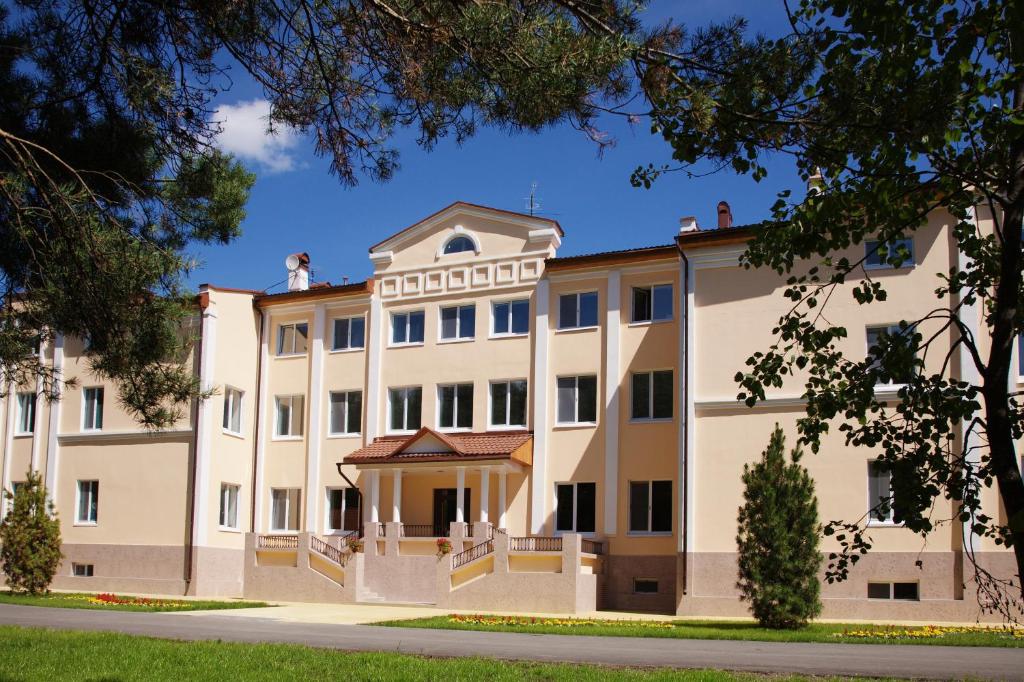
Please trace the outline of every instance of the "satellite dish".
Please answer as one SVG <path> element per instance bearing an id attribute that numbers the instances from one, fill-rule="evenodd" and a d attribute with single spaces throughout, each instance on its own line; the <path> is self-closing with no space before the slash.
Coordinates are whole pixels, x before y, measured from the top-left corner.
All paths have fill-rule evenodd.
<path id="1" fill-rule="evenodd" d="M 295 271 L 299 268 L 300 264 L 300 259 L 296 254 L 292 254 L 287 257 L 285 261 L 286 268 L 290 271 Z"/>

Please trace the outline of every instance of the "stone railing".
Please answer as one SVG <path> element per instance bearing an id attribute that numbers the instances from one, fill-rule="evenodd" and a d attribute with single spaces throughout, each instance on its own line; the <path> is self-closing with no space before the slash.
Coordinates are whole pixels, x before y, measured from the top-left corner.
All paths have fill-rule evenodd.
<path id="1" fill-rule="evenodd" d="M 310 539 L 310 546 L 313 551 L 319 554 L 341 566 L 344 567 L 348 556 L 338 548 L 331 545 L 321 538 L 311 534 Z"/>
<path id="2" fill-rule="evenodd" d="M 604 554 L 604 543 L 602 542 L 584 538 L 581 543 L 582 552 L 598 555 Z"/>
<path id="3" fill-rule="evenodd" d="M 454 570 L 464 565 L 488 555 L 494 552 L 494 544 L 493 540 L 489 540 L 474 546 L 467 550 L 454 555 L 452 558 L 452 564 Z"/>
<path id="4" fill-rule="evenodd" d="M 562 537 L 529 536 L 531 537 L 509 537 L 509 549 L 512 551 L 562 552 Z"/>
<path id="5" fill-rule="evenodd" d="M 280 549 L 285 550 L 298 549 L 298 535 L 258 535 L 256 549 L 276 550 Z"/>

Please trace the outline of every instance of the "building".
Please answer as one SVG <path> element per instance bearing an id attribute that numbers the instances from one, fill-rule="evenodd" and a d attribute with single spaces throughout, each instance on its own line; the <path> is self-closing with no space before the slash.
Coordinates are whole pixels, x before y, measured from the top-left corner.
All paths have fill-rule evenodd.
<path id="1" fill-rule="evenodd" d="M 373 277 L 355 284 L 310 286 L 306 253 L 289 257 L 289 291 L 275 294 L 203 285 L 195 323 L 201 333 L 193 364 L 203 386 L 217 391 L 176 427 L 153 435 L 140 430 L 117 406 L 116 389 L 91 378 L 81 341 L 61 338 L 41 350 L 41 360 L 79 381 L 55 404 L 36 401 L 32 387 L 12 387 L 3 409 L 3 483 L 10 488 L 30 467 L 42 471 L 61 516 L 65 560 L 55 587 L 308 601 L 427 602 L 454 608 L 580 612 L 600 607 L 708 615 L 744 615 L 735 586 L 735 533 L 743 464 L 759 456 L 776 421 L 791 433 L 802 406 L 798 393 L 773 395 L 754 410 L 737 403 L 733 375 L 751 353 L 770 344 L 770 330 L 783 309 L 782 277 L 737 265 L 751 229 L 732 226 L 728 204 L 719 204 L 719 229 L 699 230 L 690 218 L 666 245 L 572 257 L 557 257 L 564 233 L 555 221 L 458 202 L 369 248 Z M 967 584 L 960 524 L 941 525 L 926 541 L 883 517 L 872 520 L 873 549 L 846 582 L 824 586 L 825 617 L 966 620 L 979 616 L 978 600 Z M 913 263 L 872 273 L 887 280 L 889 300 L 861 308 L 840 297 L 829 311 L 850 328 L 849 350 L 866 349 L 875 330 L 917 315 L 932 300 L 936 277 L 958 261 L 947 218 L 937 215 L 912 238 Z M 858 519 L 889 484 L 872 466 L 870 453 L 830 435 L 819 454 L 804 459 L 816 480 L 822 519 Z M 1013 555 L 982 538 L 972 539 L 980 560 L 1004 576 L 1015 574 Z M 993 514 L 1001 513 L 994 489 L 985 498 Z"/>

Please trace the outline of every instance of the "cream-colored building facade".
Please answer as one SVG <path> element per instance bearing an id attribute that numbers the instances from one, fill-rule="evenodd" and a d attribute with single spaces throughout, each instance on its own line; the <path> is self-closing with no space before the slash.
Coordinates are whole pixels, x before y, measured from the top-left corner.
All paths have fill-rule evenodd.
<path id="1" fill-rule="evenodd" d="M 733 376 L 750 354 L 771 344 L 770 331 L 783 309 L 784 279 L 768 271 L 742 269 L 737 261 L 751 230 L 734 226 L 723 203 L 719 230 L 698 230 L 691 219 L 663 246 L 559 258 L 563 229 L 552 220 L 458 202 L 369 248 L 373 276 L 357 284 L 309 286 L 307 255 L 289 257 L 289 291 L 275 294 L 203 285 L 198 298 L 194 368 L 204 387 L 215 391 L 173 429 L 146 434 L 118 407 L 115 387 L 93 379 L 82 342 L 59 336 L 41 350 L 40 359 L 76 382 L 56 403 L 35 400 L 33 387 L 11 387 L 2 405 L 3 485 L 10 489 L 30 468 L 42 471 L 61 518 L 65 557 L 56 588 L 250 597 L 281 600 L 422 602 L 457 608 L 580 612 L 600 608 L 655 610 L 682 614 L 744 615 L 735 585 L 735 540 L 743 464 L 757 459 L 777 422 L 794 438 L 802 406 L 799 382 L 750 410 L 737 402 Z M 940 526 L 926 541 L 894 523 L 879 519 L 869 528 L 874 547 L 843 583 L 824 585 L 825 617 L 961 620 L 979 616 L 958 524 Z M 958 262 L 949 220 L 937 215 L 912 239 L 913 262 L 899 269 L 878 268 L 890 295 L 884 303 L 857 307 L 849 297 L 836 296 L 829 313 L 850 330 L 848 351 L 866 353 L 872 330 L 917 317 L 933 301 L 937 275 Z M 880 482 L 868 452 L 831 435 L 819 454 L 804 459 L 816 481 L 821 518 L 855 520 L 868 513 Z M 973 537 L 980 560 L 1004 576 L 1015 573 L 1012 554 Z M 1001 512 L 993 490 L 986 499 L 994 515 Z"/>

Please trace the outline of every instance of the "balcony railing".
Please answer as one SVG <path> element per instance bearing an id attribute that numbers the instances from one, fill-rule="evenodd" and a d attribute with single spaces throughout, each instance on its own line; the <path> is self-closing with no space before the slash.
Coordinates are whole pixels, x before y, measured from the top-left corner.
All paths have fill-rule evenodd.
<path id="1" fill-rule="evenodd" d="M 581 541 L 581 552 L 598 555 L 602 555 L 604 552 L 603 542 L 601 542 L 583 538 Z"/>
<path id="2" fill-rule="evenodd" d="M 509 540 L 509 549 L 513 551 L 562 551 L 562 537 L 511 537 Z"/>
<path id="3" fill-rule="evenodd" d="M 406 524 L 402 523 L 400 527 L 401 531 L 401 537 L 418 538 L 444 537 L 446 535 L 440 532 L 442 528 L 429 524 Z"/>
<path id="4" fill-rule="evenodd" d="M 346 562 L 346 555 L 343 554 L 340 549 L 336 548 L 317 536 L 310 536 L 310 546 L 316 552 L 339 565 L 344 566 Z"/>
<path id="5" fill-rule="evenodd" d="M 488 540 L 460 553 L 453 555 L 452 562 L 453 569 L 460 567 L 494 552 L 494 545 L 493 540 Z"/>
<path id="6" fill-rule="evenodd" d="M 295 535 L 259 535 L 257 541 L 257 549 L 298 549 L 298 537 Z"/>

